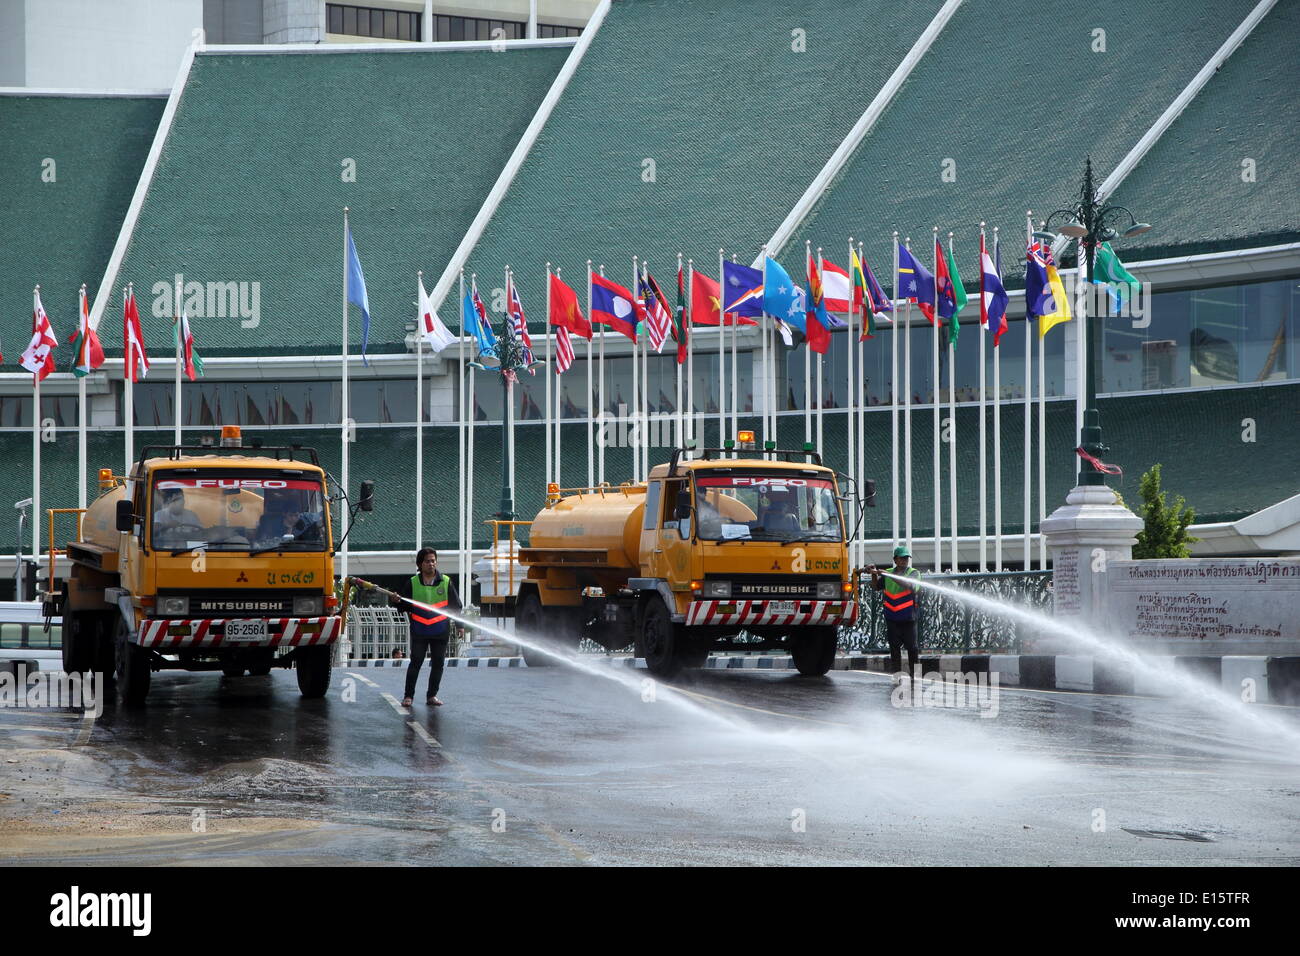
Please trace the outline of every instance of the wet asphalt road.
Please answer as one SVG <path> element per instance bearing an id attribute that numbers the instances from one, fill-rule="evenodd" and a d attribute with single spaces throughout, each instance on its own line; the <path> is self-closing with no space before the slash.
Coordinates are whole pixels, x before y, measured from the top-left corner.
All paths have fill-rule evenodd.
<path id="1" fill-rule="evenodd" d="M 996 718 L 981 718 L 978 708 L 896 708 L 885 677 L 849 671 L 808 682 L 784 672 L 697 671 L 672 687 L 644 684 L 646 672 L 617 668 L 620 681 L 558 668 L 446 670 L 439 710 L 423 706 L 424 678 L 411 713 L 400 712 L 404 669 L 337 670 L 327 699 L 302 701 L 291 671 L 244 679 L 176 672 L 156 675 L 146 710 L 108 709 L 93 725 L 70 712 L 0 711 L 0 863 L 272 865 L 325 864 L 587 864 L 1296 865 L 1300 855 L 1300 713 L 1260 707 L 1246 721 L 1174 701 L 1000 689 Z"/>

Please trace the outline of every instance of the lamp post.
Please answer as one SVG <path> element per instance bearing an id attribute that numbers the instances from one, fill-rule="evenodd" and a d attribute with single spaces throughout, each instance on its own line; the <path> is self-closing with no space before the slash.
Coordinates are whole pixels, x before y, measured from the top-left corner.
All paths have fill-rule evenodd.
<path id="1" fill-rule="evenodd" d="M 1077 199 L 1069 207 L 1052 212 L 1033 236 L 1054 243 L 1058 237 L 1048 229 L 1053 219 L 1059 217 L 1068 220 L 1059 230 L 1062 235 L 1079 240 L 1079 255 L 1078 279 L 1091 283 L 1097 246 L 1119 237 L 1127 238 L 1148 232 L 1153 226 L 1138 221 L 1126 207 L 1101 201 L 1094 182 L 1090 156 L 1085 161 L 1084 177 Z M 1098 459 L 1110 449 L 1103 444 L 1097 400 L 1097 389 L 1102 369 L 1098 316 L 1097 321 L 1089 322 L 1085 317 L 1085 361 L 1078 371 L 1085 398 L 1085 408 L 1079 443 L 1085 452 Z M 1106 486 L 1106 475 L 1092 466 L 1086 459 L 1081 459 L 1077 481 L 1078 485 Z M 1118 232 L 1115 223 L 1126 216 L 1128 226 Z"/>
<path id="2" fill-rule="evenodd" d="M 529 361 L 525 346 L 515 338 L 508 317 L 494 349 L 480 356 L 480 362 L 470 363 L 476 368 L 498 372 L 501 378 L 503 403 L 501 458 L 502 464 L 502 489 L 497 518 L 503 521 L 515 520 L 513 490 L 510 479 L 509 458 L 511 419 L 511 402 L 510 387 L 513 381 L 517 381 L 517 373 L 537 363 Z M 498 364 L 494 365 L 481 361 L 487 357 L 495 358 Z"/>

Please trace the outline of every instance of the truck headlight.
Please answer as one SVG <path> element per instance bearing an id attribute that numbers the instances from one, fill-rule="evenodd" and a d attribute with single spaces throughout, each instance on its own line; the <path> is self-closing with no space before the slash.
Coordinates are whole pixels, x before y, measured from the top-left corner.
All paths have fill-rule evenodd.
<path id="1" fill-rule="evenodd" d="M 173 617 L 186 617 L 189 612 L 189 597 L 164 597 L 159 599 L 157 605 L 157 611 L 160 616 Z"/>
<path id="2" fill-rule="evenodd" d="M 294 597 L 293 602 L 293 616 L 323 616 L 323 595 L 318 595 Z"/>
<path id="3" fill-rule="evenodd" d="M 835 599 L 841 596 L 841 589 L 840 582 L 820 582 L 817 584 L 816 595 L 818 599 Z"/>
<path id="4" fill-rule="evenodd" d="M 731 598 L 731 582 L 727 581 L 705 581 L 703 589 L 703 597 L 708 598 Z"/>

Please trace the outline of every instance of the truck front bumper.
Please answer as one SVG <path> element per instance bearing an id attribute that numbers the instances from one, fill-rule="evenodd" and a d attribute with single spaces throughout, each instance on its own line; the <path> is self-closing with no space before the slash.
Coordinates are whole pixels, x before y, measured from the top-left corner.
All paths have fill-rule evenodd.
<path id="1" fill-rule="evenodd" d="M 684 622 L 689 626 L 747 626 L 751 625 L 800 627 L 805 626 L 838 626 L 852 623 L 856 615 L 856 604 L 852 601 L 828 601 L 707 600 L 691 602 L 688 606 Z M 793 614 L 788 608 L 791 604 L 794 608 Z"/>
<path id="2" fill-rule="evenodd" d="M 227 640 L 226 626 L 228 619 L 146 619 L 139 624 L 135 640 L 140 646 L 165 651 L 174 651 L 198 648 L 239 648 L 326 645 L 337 642 L 341 633 L 342 618 L 338 616 L 303 618 L 266 618 L 266 636 L 262 638 Z"/>

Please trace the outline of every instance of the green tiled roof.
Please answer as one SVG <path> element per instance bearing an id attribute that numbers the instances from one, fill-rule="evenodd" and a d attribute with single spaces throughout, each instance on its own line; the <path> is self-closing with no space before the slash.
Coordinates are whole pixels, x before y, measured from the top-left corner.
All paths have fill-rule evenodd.
<path id="1" fill-rule="evenodd" d="M 170 334 L 148 308 L 153 283 L 183 272 L 188 282 L 260 282 L 260 325 L 245 330 L 238 318 L 192 317 L 200 349 L 205 355 L 338 351 L 342 293 L 342 208 L 347 205 L 369 293 L 372 351 L 401 351 L 405 323 L 415 320 L 415 272 L 422 268 L 431 287 L 461 239 L 570 51 L 567 47 L 523 50 L 239 55 L 215 53 L 197 56 L 117 282 L 135 281 L 148 343 Z M 354 308 L 350 331 L 354 352 L 361 347 L 360 313 Z M 344 181 L 347 160 L 355 162 L 355 182 Z M 109 334 L 105 347 L 121 346 L 117 336 Z"/>
<path id="2" fill-rule="evenodd" d="M 78 288 L 85 282 L 92 297 L 96 294 L 166 102 L 164 98 L 17 96 L 0 96 L 0 168 L 5 172 L 0 188 L 0 208 L 4 217 L 5 237 L 0 250 L 0 340 L 7 351 L 7 364 L 15 365 L 31 334 L 32 287 L 42 285 L 42 300 L 58 334 L 64 339 L 76 329 Z M 53 160 L 53 183 L 42 180 L 46 159 Z M 70 364 L 69 349 L 55 351 L 61 369 Z"/>
<path id="3" fill-rule="evenodd" d="M 608 277 L 628 285 L 633 254 L 649 257 L 652 271 L 669 284 L 679 250 L 715 279 L 720 246 L 748 261 L 769 238 L 942 5 L 938 2 L 812 0 L 785 8 L 736 0 L 632 0 L 613 4 L 542 133 L 471 256 L 468 265 L 482 276 L 500 276 L 503 265 L 513 265 L 527 313 L 539 324 L 544 310 L 544 262 L 553 261 L 579 289 L 588 257 L 606 263 Z M 796 53 L 795 30 L 804 31 L 807 49 Z M 647 160 L 653 160 L 653 181 L 648 181 Z"/>
<path id="4" fill-rule="evenodd" d="M 931 226 L 956 233 L 958 262 L 968 286 L 974 288 L 979 221 L 1000 226 L 1004 240 L 1017 245 L 1023 240 L 1026 208 L 1038 217 L 1067 204 L 1077 194 L 1086 154 L 1090 154 L 1100 182 L 1136 143 L 1254 6 L 1250 0 L 1101 0 L 1086 4 L 1039 4 L 964 3 L 832 185 L 793 236 L 798 247 L 782 254 L 788 265 L 797 264 L 806 238 L 843 266 L 848 235 L 863 239 L 868 260 L 886 283 L 891 266 L 890 231 L 908 235 L 930 263 Z M 1217 230 L 1223 203 L 1231 192 L 1236 161 L 1225 167 L 1211 191 L 1185 178 L 1204 155 L 1162 145 L 1142 166 L 1158 168 L 1162 240 L 1150 233 L 1152 243 Z M 1285 100 L 1270 117 L 1273 127 L 1263 133 L 1266 143 L 1293 138 L 1295 57 L 1279 51 L 1293 34 L 1267 19 L 1255 32 L 1271 31 L 1280 61 L 1273 72 L 1289 72 L 1292 80 L 1275 89 L 1214 77 L 1203 96 L 1221 86 L 1214 122 L 1251 141 L 1261 132 L 1254 116 L 1268 116 L 1272 98 Z M 1255 232 L 1271 231 L 1296 205 L 1295 189 L 1287 200 L 1261 196 L 1253 207 Z M 1294 166 L 1278 156 L 1270 173 L 1295 183 Z M 1227 144 L 1201 142 L 1215 158 L 1231 152 Z M 1105 30 L 1105 52 L 1093 52 L 1095 29 Z M 1020 256 L 1003 254 L 1010 274 Z"/>
<path id="5" fill-rule="evenodd" d="M 1295 90 L 1300 89 L 1300 57 L 1296 56 L 1295 39 L 1300 33 L 1300 3 L 1279 3 L 1261 22 L 1116 191 L 1115 201 L 1133 209 L 1140 219 L 1154 223 L 1157 229 L 1122 244 L 1128 257 L 1152 258 L 1300 240 L 1300 169 L 1295 160 L 1296 128 L 1300 121 Z M 1253 181 L 1243 180 L 1245 160 L 1254 161 Z"/>
<path id="6" fill-rule="evenodd" d="M 1113 449 L 1105 458 L 1125 469 L 1123 479 L 1112 480 L 1132 508 L 1138 506 L 1138 479 L 1152 464 L 1163 463 L 1164 486 L 1196 509 L 1198 522 L 1236 520 L 1297 493 L 1300 447 L 1293 439 L 1300 424 L 1300 385 L 1276 385 L 1103 399 L 1100 406 L 1106 441 Z M 366 477 L 376 480 L 376 509 L 363 517 L 349 539 L 353 550 L 414 549 L 415 438 L 413 428 L 359 428 L 352 456 L 351 491 Z M 457 503 L 464 492 L 456 476 L 456 432 L 453 426 L 425 427 L 424 542 L 442 548 L 455 547 Z M 1064 501 L 1076 474 L 1073 401 L 1051 401 L 1047 407 L 1048 514 Z M 867 538 L 890 536 L 890 416 L 886 408 L 867 414 L 867 476 L 877 480 L 877 506 L 864 524 Z M 1004 529 L 1011 535 L 1022 531 L 1023 404 L 1011 403 L 1002 409 Z M 475 484 L 476 539 L 481 547 L 491 538 L 483 522 L 497 510 L 501 487 L 500 426 L 477 426 Z M 978 534 L 978 408 L 958 407 L 959 526 L 962 534 Z M 516 513 L 529 520 L 543 504 L 543 433 L 538 424 L 520 423 L 516 431 Z M 76 433 L 64 429 L 55 443 L 43 445 L 42 507 L 72 507 L 76 499 Z M 930 410 L 917 408 L 913 414 L 913 464 L 914 536 L 932 535 Z M 246 430 L 246 440 L 261 436 L 267 444 L 300 444 L 318 449 L 323 467 L 339 475 L 338 429 Z M 122 470 L 122 433 L 91 431 L 89 438 L 90 493 L 93 500 L 95 470 L 106 466 Z M 564 440 L 575 452 L 564 456 L 562 485 L 586 484 L 585 424 L 566 425 Z M 825 423 L 826 462 L 842 471 L 847 463 L 844 415 L 827 413 Z M 15 501 L 30 495 L 29 468 L 0 470 L 0 500 Z M 30 432 L 0 431 L 0 451 L 9 461 L 30 462 Z M 629 478 L 630 450 L 607 448 L 607 477 L 614 483 Z M 781 416 L 781 443 L 798 448 L 803 442 L 803 416 Z M 171 442 L 171 432 L 136 431 L 136 446 Z M 1243 419 L 1254 419 L 1256 442 L 1242 442 Z M 651 449 L 651 464 L 667 459 L 670 449 Z M 943 447 L 943 494 L 947 493 L 947 446 Z M 989 456 L 989 518 L 992 522 L 992 460 Z M 741 427 L 758 427 L 758 421 L 741 419 Z M 947 500 L 942 515 L 947 528 Z"/>

